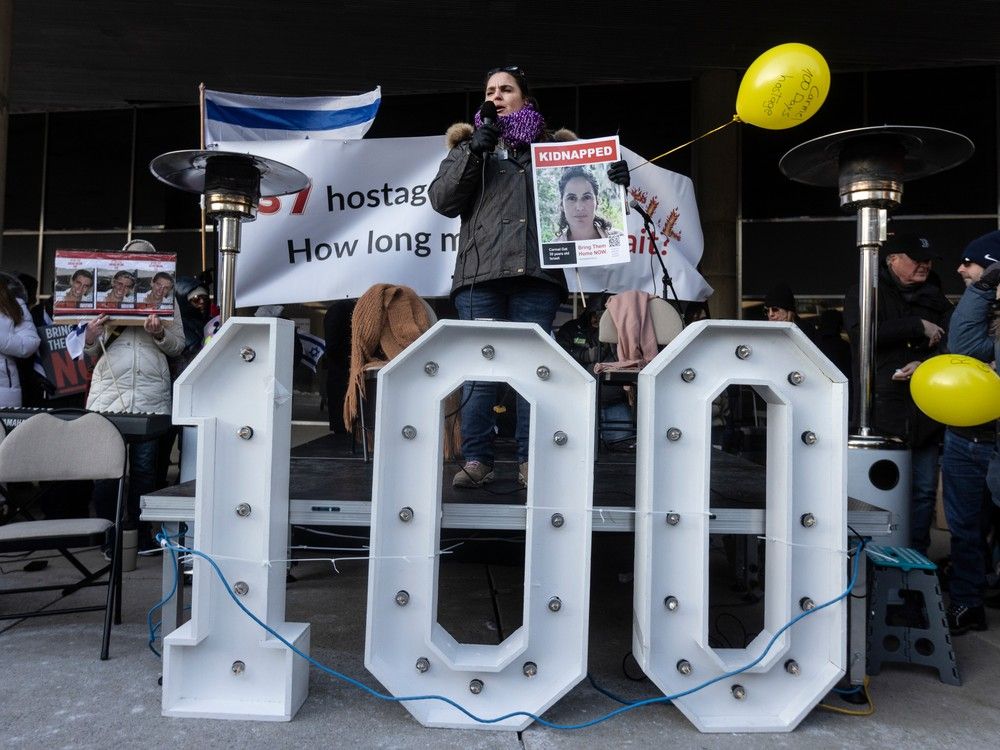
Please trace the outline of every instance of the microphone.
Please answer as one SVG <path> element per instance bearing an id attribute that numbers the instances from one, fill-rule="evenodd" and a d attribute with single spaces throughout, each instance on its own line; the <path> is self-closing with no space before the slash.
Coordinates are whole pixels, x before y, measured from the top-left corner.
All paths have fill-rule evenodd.
<path id="1" fill-rule="evenodd" d="M 635 210 L 644 218 L 645 222 L 649 224 L 653 224 L 652 220 L 648 213 L 644 210 L 637 200 L 633 199 L 628 204 L 631 208 Z"/>
<path id="2" fill-rule="evenodd" d="M 479 115 L 483 126 L 492 126 L 496 124 L 498 116 L 496 105 L 491 101 L 485 101 L 480 108 Z"/>

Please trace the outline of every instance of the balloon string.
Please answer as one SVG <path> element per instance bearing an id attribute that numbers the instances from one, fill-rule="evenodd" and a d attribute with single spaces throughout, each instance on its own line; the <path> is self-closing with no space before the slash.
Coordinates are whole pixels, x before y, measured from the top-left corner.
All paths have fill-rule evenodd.
<path id="1" fill-rule="evenodd" d="M 687 142 L 675 147 L 644 162 L 629 170 L 632 172 L 645 165 L 656 161 L 662 158 L 688 146 L 710 135 L 722 130 L 732 124 L 740 121 L 738 114 L 734 114 L 731 120 Z"/>

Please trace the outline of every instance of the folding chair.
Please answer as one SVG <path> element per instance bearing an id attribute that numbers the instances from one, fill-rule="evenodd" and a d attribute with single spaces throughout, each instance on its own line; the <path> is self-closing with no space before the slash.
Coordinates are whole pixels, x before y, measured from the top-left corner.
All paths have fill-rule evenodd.
<path id="1" fill-rule="evenodd" d="M 635 441 L 634 407 L 630 407 L 631 415 L 627 421 L 603 418 L 601 410 L 601 396 L 603 388 L 609 386 L 630 386 L 634 388 L 638 379 L 639 367 L 621 370 L 607 370 L 597 375 L 598 388 L 597 429 L 598 449 L 602 443 L 609 446 L 614 442 Z M 647 303 L 647 313 L 652 323 L 658 347 L 662 348 L 671 342 L 684 328 L 683 322 L 676 310 L 668 301 L 657 297 L 650 297 Z M 599 321 L 598 339 L 601 343 L 618 345 L 618 332 L 611 314 L 606 309 Z M 627 437 L 613 441 L 605 440 L 603 434 L 607 431 L 625 432 Z"/>
<path id="2" fill-rule="evenodd" d="M 4 595 L 61 589 L 64 598 L 84 587 L 108 586 L 106 604 L 15 613 L 0 613 L 0 619 L 12 619 L 105 610 L 101 660 L 108 659 L 113 610 L 116 625 L 121 623 L 121 563 L 123 499 L 127 452 L 125 443 L 117 428 L 106 417 L 90 412 L 70 422 L 42 412 L 23 422 L 0 443 L 0 482 L 32 482 L 101 479 L 118 479 L 118 490 L 114 521 L 96 518 L 77 518 L 53 520 L 29 520 L 0 526 L 0 553 L 12 553 L 57 550 L 82 576 L 71 584 L 34 586 L 0 591 Z M 110 529 L 114 536 L 112 562 L 96 571 L 90 570 L 69 550 L 106 544 Z M 107 574 L 107 581 L 98 580 Z"/>

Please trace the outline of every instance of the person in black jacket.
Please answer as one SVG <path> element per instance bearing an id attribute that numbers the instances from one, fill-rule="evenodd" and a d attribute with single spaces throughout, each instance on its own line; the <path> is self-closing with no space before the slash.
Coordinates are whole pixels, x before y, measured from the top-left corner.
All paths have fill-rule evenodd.
<path id="1" fill-rule="evenodd" d="M 909 379 L 921 362 L 946 351 L 946 332 L 953 307 L 941 290 L 939 280 L 932 270 L 933 260 L 939 258 L 927 239 L 911 234 L 896 234 L 884 244 L 879 267 L 872 416 L 872 426 L 879 435 L 906 440 L 912 451 L 911 547 L 925 554 L 930 542 L 929 532 L 936 498 L 939 449 L 945 427 L 917 409 L 910 393 Z M 859 286 L 855 285 L 846 294 L 844 312 L 845 324 L 851 341 L 856 371 L 860 364 L 857 349 L 860 333 Z"/>
<path id="2" fill-rule="evenodd" d="M 534 200 L 534 188 L 530 145 L 535 142 L 576 140 L 576 135 L 566 130 L 550 132 L 530 92 L 525 72 L 515 65 L 488 71 L 485 81 L 485 100 L 495 105 L 496 123 L 488 113 L 486 123 L 477 112 L 475 126 L 460 122 L 450 127 L 446 137 L 449 150 L 427 192 L 434 210 L 448 217 L 461 217 L 460 239 L 451 296 L 462 320 L 488 319 L 535 323 L 548 333 L 561 300 L 567 295 L 563 271 L 543 269 L 540 264 Z M 496 387 L 494 383 L 478 383 L 464 387 L 461 417 L 464 466 L 454 477 L 452 486 L 464 488 L 477 487 L 493 481 Z M 516 435 L 519 484 L 527 485 L 529 408 L 525 399 L 518 397 Z M 625 160 L 613 163 L 607 173 L 612 181 L 626 186 L 630 183 Z"/>

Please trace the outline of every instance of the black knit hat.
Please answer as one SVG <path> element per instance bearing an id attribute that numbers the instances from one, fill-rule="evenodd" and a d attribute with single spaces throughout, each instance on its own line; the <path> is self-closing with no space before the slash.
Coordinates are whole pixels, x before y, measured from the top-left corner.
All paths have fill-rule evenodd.
<path id="1" fill-rule="evenodd" d="M 796 305 L 794 295 L 788 284 L 782 282 L 773 287 L 767 294 L 764 301 L 765 307 L 775 307 L 791 311 L 796 311 Z"/>
<path id="2" fill-rule="evenodd" d="M 1000 261 L 1000 229 L 986 234 L 972 241 L 964 250 L 962 256 L 963 262 L 970 262 L 975 263 L 985 268 L 995 262 Z"/>

